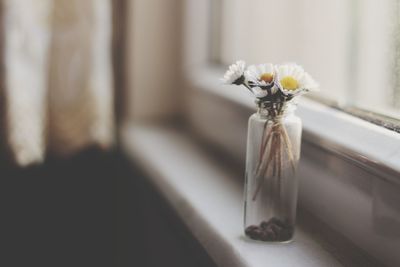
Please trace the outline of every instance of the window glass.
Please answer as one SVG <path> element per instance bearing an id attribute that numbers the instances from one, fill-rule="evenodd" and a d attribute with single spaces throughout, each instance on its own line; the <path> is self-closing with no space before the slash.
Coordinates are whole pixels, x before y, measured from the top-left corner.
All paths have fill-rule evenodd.
<path id="1" fill-rule="evenodd" d="M 400 119 L 400 37 L 399 0 L 281 0 L 220 0 L 212 5 L 214 26 L 212 35 L 213 59 L 223 64 L 229 64 L 239 59 L 243 59 L 250 64 L 266 62 L 282 63 L 294 61 L 302 65 L 321 84 L 321 90 L 316 96 L 333 102 L 341 107 L 356 107 Z"/>

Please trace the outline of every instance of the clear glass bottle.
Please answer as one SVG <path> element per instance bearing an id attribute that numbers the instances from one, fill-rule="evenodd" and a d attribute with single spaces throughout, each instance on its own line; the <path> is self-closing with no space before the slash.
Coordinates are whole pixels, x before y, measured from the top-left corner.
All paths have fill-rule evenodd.
<path id="1" fill-rule="evenodd" d="M 300 118 L 294 115 L 295 105 L 287 103 L 258 102 L 258 111 L 249 118 L 248 129 L 246 164 L 244 221 L 245 235 L 251 239 L 272 242 L 288 242 L 292 240 L 294 234 L 297 200 L 298 183 L 296 175 L 300 153 L 302 124 Z"/>

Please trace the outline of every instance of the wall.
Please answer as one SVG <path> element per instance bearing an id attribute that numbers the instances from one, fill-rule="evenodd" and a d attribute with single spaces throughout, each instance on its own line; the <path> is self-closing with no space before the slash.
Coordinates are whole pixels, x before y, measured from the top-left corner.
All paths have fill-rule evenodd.
<path id="1" fill-rule="evenodd" d="M 129 2 L 128 20 L 127 57 L 126 76 L 128 80 L 128 113 L 130 118 L 138 121 L 153 120 L 157 120 L 171 117 L 175 114 L 179 113 L 181 98 L 179 90 L 181 85 L 180 78 L 180 61 L 181 31 L 180 27 L 181 7 L 181 1 L 177 0 L 135 0 Z"/>

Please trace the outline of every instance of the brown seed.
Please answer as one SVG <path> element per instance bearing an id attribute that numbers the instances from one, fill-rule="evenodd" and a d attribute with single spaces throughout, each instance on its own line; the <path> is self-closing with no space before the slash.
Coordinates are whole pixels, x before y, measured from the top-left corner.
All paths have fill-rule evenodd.
<path id="1" fill-rule="evenodd" d="M 271 238 L 265 230 L 264 230 L 260 236 L 260 240 L 265 241 L 271 241 Z"/>
<path id="2" fill-rule="evenodd" d="M 284 223 L 280 220 L 279 219 L 274 217 L 275 218 L 271 218 L 269 221 L 270 224 L 275 224 L 283 228 L 285 227 L 285 223 Z"/>
<path id="3" fill-rule="evenodd" d="M 261 228 L 266 229 L 268 227 L 269 223 L 270 222 L 264 221 L 262 221 L 260 225 Z"/>
<path id="4" fill-rule="evenodd" d="M 265 232 L 269 241 L 273 241 L 276 240 L 277 236 L 272 229 L 268 228 L 270 229 L 266 229 Z"/>
<path id="5" fill-rule="evenodd" d="M 245 231 L 247 232 L 248 231 L 253 231 L 259 228 L 257 225 L 251 225 L 247 227 L 246 227 Z"/>
<path id="6" fill-rule="evenodd" d="M 245 234 L 251 238 L 253 239 L 257 239 L 260 234 L 260 230 L 258 226 L 254 225 L 252 225 L 248 226 L 245 230 Z"/>
<path id="7" fill-rule="evenodd" d="M 271 223 L 270 225 L 269 223 L 269 228 L 271 229 L 276 233 L 278 233 L 282 231 L 283 227 L 280 226 L 276 224 Z"/>

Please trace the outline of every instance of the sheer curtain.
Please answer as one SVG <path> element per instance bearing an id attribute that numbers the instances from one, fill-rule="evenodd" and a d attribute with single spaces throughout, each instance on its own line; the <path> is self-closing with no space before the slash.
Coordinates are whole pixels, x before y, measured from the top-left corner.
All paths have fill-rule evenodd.
<path id="1" fill-rule="evenodd" d="M 2 96 L 3 133 L 6 146 L 13 159 L 21 166 L 43 161 L 47 152 L 62 155 L 68 155 L 90 145 L 97 145 L 108 148 L 113 142 L 113 97 L 111 53 L 112 13 L 110 0 L 37 0 L 33 1 L 17 0 L 2 0 L 2 42 L 3 83 L 0 89 Z"/>

